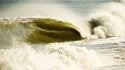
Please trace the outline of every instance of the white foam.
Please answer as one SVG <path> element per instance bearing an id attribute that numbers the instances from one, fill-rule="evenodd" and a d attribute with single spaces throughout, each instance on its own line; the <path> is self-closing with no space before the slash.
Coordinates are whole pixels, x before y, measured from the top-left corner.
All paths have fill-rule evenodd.
<path id="1" fill-rule="evenodd" d="M 100 8 L 91 14 L 91 19 L 97 20 L 99 23 L 98 22 L 99 26 L 97 28 L 99 29 L 96 29 L 95 34 L 100 37 L 101 34 L 101 37 L 106 37 L 110 36 L 119 37 L 119 36 L 124 37 L 125 35 L 125 22 L 124 24 L 125 20 L 125 15 L 124 14 L 125 10 L 125 6 L 120 4 L 115 3 L 111 4 L 107 4 L 100 7 L 98 7 Z M 103 26 L 104 29 L 102 29 Z M 102 31 L 99 30 L 101 29 Z M 101 28 L 100 27 L 101 25 Z"/>
<path id="2" fill-rule="evenodd" d="M 31 46 L 24 43 L 18 43 L 13 46 L 16 46 L 9 49 L 0 49 L 0 69 L 3 70 L 44 70 L 42 69 L 47 70 L 78 70 L 91 69 L 103 65 L 101 61 L 99 56 L 98 55 L 95 51 L 89 50 L 87 48 L 83 47 L 71 46 L 71 45 L 55 43 L 57 44 L 50 44 L 46 47 L 43 49 L 36 50 L 31 47 Z"/>

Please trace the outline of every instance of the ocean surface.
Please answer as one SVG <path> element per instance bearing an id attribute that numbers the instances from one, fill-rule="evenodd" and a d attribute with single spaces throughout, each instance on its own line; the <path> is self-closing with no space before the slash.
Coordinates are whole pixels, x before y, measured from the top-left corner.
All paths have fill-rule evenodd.
<path id="1" fill-rule="evenodd" d="M 124 0 L 119 1 L 117 0 L 64 0 L 1 0 L 0 3 L 0 57 L 0 70 L 125 70 L 125 22 L 125 5 Z M 72 29 L 78 31 L 83 38 L 84 39 L 75 41 L 57 42 L 46 43 L 42 42 L 38 43 L 33 43 L 17 40 L 24 37 L 27 38 L 28 34 L 32 33 L 32 28 L 30 28 L 30 29 L 26 26 L 30 24 L 24 25 L 26 24 L 21 23 L 24 21 L 29 21 L 27 22 L 25 23 L 30 23 L 28 22 L 30 21 L 24 18 L 49 18 L 56 19 L 61 21 L 68 22 L 77 27 L 76 29 Z M 15 21 L 22 18 L 24 19 L 19 22 Z M 46 31 L 45 30 L 41 28 L 40 30 Z M 14 25 L 10 24 L 14 23 Z M 72 37 L 72 32 L 71 35 Z M 63 36 L 65 35 L 60 35 Z"/>

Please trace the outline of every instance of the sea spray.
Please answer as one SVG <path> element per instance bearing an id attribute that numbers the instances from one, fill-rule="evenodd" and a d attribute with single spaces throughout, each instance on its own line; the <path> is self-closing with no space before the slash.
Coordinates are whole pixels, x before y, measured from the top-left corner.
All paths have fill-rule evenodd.
<path id="1" fill-rule="evenodd" d="M 36 48 L 35 50 L 31 45 L 24 43 L 18 42 L 14 42 L 16 43 L 10 48 L 6 49 L 0 49 L 0 69 L 3 70 L 43 70 L 41 69 L 48 70 L 77 70 L 92 69 L 96 67 L 98 67 L 102 65 L 100 58 L 97 53 L 84 47 L 73 46 L 66 44 L 54 43 L 56 44 L 49 44 L 45 46 L 38 49 Z"/>
<path id="2" fill-rule="evenodd" d="M 99 9 L 95 10 L 94 11 L 96 12 L 92 12 L 91 16 L 91 20 L 90 23 L 94 25 L 97 25 L 93 28 L 93 32 L 96 36 L 101 37 L 120 37 L 118 36 L 124 37 L 125 35 L 125 22 L 124 24 L 125 20 L 125 14 L 124 16 L 125 9 L 124 11 L 125 7 L 124 5 L 115 3 L 116 4 L 107 4 L 99 7 Z"/>

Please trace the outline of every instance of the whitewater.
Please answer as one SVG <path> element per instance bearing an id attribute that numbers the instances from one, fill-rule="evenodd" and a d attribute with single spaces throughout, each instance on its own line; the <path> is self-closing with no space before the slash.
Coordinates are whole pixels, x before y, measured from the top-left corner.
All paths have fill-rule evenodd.
<path id="1" fill-rule="evenodd" d="M 124 0 L 122 0 L 118 2 L 110 0 L 74 0 L 25 0 L 6 1 L 2 0 L 0 2 L 0 59 L 0 70 L 125 70 L 125 16 L 124 11 L 125 13 L 125 5 Z"/>

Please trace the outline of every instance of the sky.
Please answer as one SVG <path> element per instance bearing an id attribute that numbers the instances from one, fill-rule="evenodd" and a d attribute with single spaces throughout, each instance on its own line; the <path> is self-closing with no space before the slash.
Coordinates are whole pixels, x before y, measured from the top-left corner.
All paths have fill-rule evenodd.
<path id="1" fill-rule="evenodd" d="M 82 1 L 88 2 L 86 1 L 90 2 L 94 2 L 95 1 L 95 2 L 100 1 L 111 1 L 113 0 L 0 0 L 0 4 L 6 4 L 10 3 L 23 2 L 56 2 L 54 1 L 59 2 L 75 2 L 79 1 L 84 2 Z"/>
<path id="2" fill-rule="evenodd" d="M 56 0 L 0 0 L 0 4 L 6 4 L 10 3 L 23 2 L 49 2 L 58 1 Z"/>

